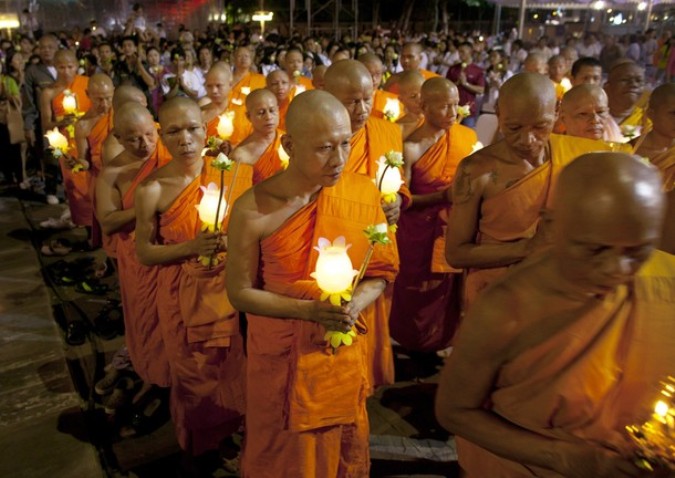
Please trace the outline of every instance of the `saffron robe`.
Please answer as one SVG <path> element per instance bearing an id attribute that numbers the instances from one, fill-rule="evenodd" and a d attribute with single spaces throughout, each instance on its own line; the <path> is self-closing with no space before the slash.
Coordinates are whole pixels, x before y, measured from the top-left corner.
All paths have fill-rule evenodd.
<path id="1" fill-rule="evenodd" d="M 290 98 L 292 99 L 297 95 L 305 91 L 313 90 L 314 88 L 311 79 L 301 75 L 302 76 L 295 77 L 291 76 L 291 85 Z"/>
<path id="2" fill-rule="evenodd" d="M 508 188 L 485 200 L 481 203 L 476 244 L 493 244 L 506 243 L 533 237 L 537 229 L 541 212 L 549 203 L 552 198 L 558 176 L 564 167 L 577 157 L 583 154 L 596 151 L 613 151 L 614 146 L 604 142 L 583 138 L 551 134 L 549 142 L 549 160 L 531 171 Z M 500 267 L 485 269 L 470 269 L 466 277 L 464 298 L 466 311 L 482 290 L 507 271 L 509 267 Z"/>
<path id="3" fill-rule="evenodd" d="M 243 106 L 230 105 L 222 114 L 228 112 L 233 112 L 234 114 L 233 122 L 234 130 L 229 140 L 228 140 L 233 147 L 237 145 L 252 133 L 252 127 L 249 120 L 246 117 L 245 107 Z M 218 137 L 218 133 L 217 130 L 219 122 L 219 115 L 216 116 L 207 122 L 207 139 L 210 137 Z"/>
<path id="4" fill-rule="evenodd" d="M 95 214 L 96 206 L 96 193 L 95 188 L 96 180 L 103 166 L 101 155 L 104 142 L 112 130 L 113 126 L 113 112 L 111 108 L 108 114 L 102 116 L 91 129 L 90 133 L 87 137 L 88 149 L 88 159 L 90 166 L 90 185 L 89 185 L 93 211 L 92 222 L 92 242 L 95 248 L 101 245 L 109 257 L 116 257 L 116 235 L 109 236 L 102 233 L 100 226 Z"/>
<path id="5" fill-rule="evenodd" d="M 361 477 L 368 476 L 369 461 L 368 444 L 368 424 L 365 406 L 367 391 L 365 338 L 373 332 L 356 336 L 351 346 L 343 346 L 333 355 L 324 339 L 325 329 L 316 322 L 292 319 L 282 319 L 248 314 L 248 339 L 246 437 L 242 462 L 242 477 L 267 478 Z M 321 293 L 309 274 L 314 270 L 318 254 L 314 247 L 321 236 L 332 240 L 343 234 L 352 246 L 348 252 L 355 269 L 363 262 L 368 245 L 362 229 L 385 220 L 380 204 L 379 193 L 369 180 L 357 175 L 345 173 L 339 182 L 331 188 L 323 188 L 315 200 L 297 212 L 260 244 L 259 288 L 299 299 L 319 299 Z M 398 259 L 394 243 L 384 246 L 376 245 L 365 277 L 393 281 L 398 268 Z"/>
<path id="6" fill-rule="evenodd" d="M 627 457 L 635 453 L 623 427 L 634 424 L 639 425 L 649 419 L 655 403 L 660 396 L 661 382 L 673 373 L 672 366 L 675 362 L 675 337 L 672 318 L 675 307 L 675 257 L 656 250 L 630 284 L 621 286 L 604 298 L 591 298 L 574 310 L 551 310 L 551 320 L 567 315 L 570 323 L 553 335 L 530 347 L 504 365 L 499 371 L 486 408 L 517 426 L 548 437 L 566 440 L 582 439 L 622 451 Z M 563 477 L 556 473 L 517 463 L 497 456 L 457 436 L 458 459 L 468 478 Z M 501 280 L 511 282 L 514 293 L 518 287 L 526 291 L 520 301 L 530 303 L 544 302 L 547 297 L 538 297 L 538 285 L 524 278 L 541 258 L 520 266 Z"/>
<path id="7" fill-rule="evenodd" d="M 374 93 L 373 100 L 373 106 L 370 114 L 380 119 L 386 119 L 384 113 L 387 106 L 387 103 L 392 101 L 398 104 L 398 109 L 399 113 L 397 118 L 393 118 L 394 122 L 404 114 L 404 107 L 398 99 L 397 95 L 384 90 L 377 89 Z"/>
<path id="8" fill-rule="evenodd" d="M 72 222 L 79 226 L 92 226 L 93 210 L 90 191 L 90 172 L 86 171 L 73 172 L 71 168 L 66 164 L 66 160 L 62 158 L 60 164 L 64 183 L 64 187 L 71 215 Z M 86 93 L 89 78 L 77 75 L 68 87 L 76 99 L 78 113 L 86 113 L 91 108 L 91 103 Z M 61 92 L 53 98 L 51 106 L 54 117 L 58 120 L 65 116 L 63 105 L 64 94 Z M 77 158 L 77 148 L 74 138 L 74 127 L 60 128 L 61 133 L 69 139 L 69 155 Z"/>
<path id="9" fill-rule="evenodd" d="M 669 192 L 675 189 L 675 147 L 671 147 L 662 153 L 650 158 L 650 162 L 660 170 L 663 178 L 664 191 Z"/>
<path id="10" fill-rule="evenodd" d="M 171 372 L 171 414 L 179 444 L 185 450 L 197 455 L 217 448 L 221 440 L 236 430 L 244 409 L 244 384 L 245 366 L 242 338 L 239 333 L 239 316 L 229 302 L 225 289 L 225 258 L 220 256 L 220 262 L 209 269 L 201 265 L 196 258 L 160 266 L 157 279 L 157 297 L 159 320 Z M 214 171 L 205 163 L 202 176 L 194 180 L 159 218 L 158 239 L 163 244 L 180 243 L 193 239 L 200 228 L 197 209 L 202 193 L 199 186 L 219 177 L 220 171 Z M 241 164 L 229 203 L 237 199 L 251 184 L 251 168 Z M 229 192 L 235 170 L 224 173 L 225 185 Z M 227 231 L 229 216 L 225 216 L 223 231 Z"/>
<path id="11" fill-rule="evenodd" d="M 377 162 L 384 154 L 392 150 L 402 152 L 403 148 L 400 128 L 395 124 L 370 116 L 364 127 L 354 134 L 351 140 L 351 152 L 344 171 L 360 174 L 375 180 L 378 167 Z M 393 354 L 389 333 L 389 319 L 393 289 L 391 284 L 380 297 L 376 300 L 374 308 L 369 308 L 366 320 L 370 332 L 367 336 L 368 342 L 369 383 L 371 393 L 379 386 L 394 383 L 394 369 Z M 407 187 L 404 183 L 399 191 L 402 197 L 401 209 L 404 210 L 410 204 L 411 196 Z"/>
<path id="12" fill-rule="evenodd" d="M 240 106 L 244 106 L 247 97 L 249 93 L 257 89 L 265 88 L 266 84 L 265 76 L 257 73 L 248 72 L 234 85 L 232 87 L 229 94 L 229 104 Z"/>
<path id="13" fill-rule="evenodd" d="M 397 236 L 401 266 L 395 283 L 390 320 L 391 336 L 407 349 L 422 351 L 437 351 L 449 346 L 459 320 L 461 296 L 461 275 L 447 264 L 445 257 L 445 237 L 450 206 L 446 204 L 438 204 L 420 209 L 408 209 L 401 214 Z M 413 194 L 425 195 L 445 190 L 452 184 L 459 162 L 471 153 L 477 137 L 473 130 L 459 124 L 455 124 L 413 164 L 410 189 Z"/>
<path id="14" fill-rule="evenodd" d="M 166 387 L 171 385 L 169 366 L 159 322 L 157 307 L 157 280 L 158 266 L 144 266 L 138 261 L 136 250 L 134 224 L 130 224 L 121 231 L 112 235 L 116 240 L 121 303 L 123 307 L 125 327 L 125 341 L 134 369 L 144 382 Z M 158 142 L 155 152 L 141 167 L 131 185 L 122 198 L 122 207 L 126 210 L 134 207 L 134 195 L 137 187 L 154 171 L 168 162 L 171 156 L 161 142 Z"/>
<path id="15" fill-rule="evenodd" d="M 280 139 L 284 132 L 277 130 L 275 138 L 272 142 L 259 158 L 253 166 L 253 183 L 254 185 L 274 175 L 283 169 L 284 169 L 279 156 L 278 150 L 281 145 Z"/>

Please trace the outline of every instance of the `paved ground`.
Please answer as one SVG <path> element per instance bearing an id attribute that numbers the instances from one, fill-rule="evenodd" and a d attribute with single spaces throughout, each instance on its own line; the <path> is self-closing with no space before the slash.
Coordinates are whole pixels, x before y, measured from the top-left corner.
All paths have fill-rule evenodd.
<path id="1" fill-rule="evenodd" d="M 114 276 L 103 280 L 112 290 L 100 296 L 78 293 L 73 286 L 58 286 L 47 272 L 57 261 L 102 260 L 101 252 L 72 252 L 64 257 L 47 257 L 39 252 L 41 245 L 55 238 L 62 238 L 75 245 L 85 239 L 84 230 L 46 231 L 39 228 L 39 222 L 51 216 L 59 216 L 64 206 L 47 206 L 25 194 L 20 201 L 6 194 L 0 200 L 0 380 L 0 477 L 94 478 L 106 476 L 175 477 L 181 459 L 169 422 L 147 436 L 121 439 L 118 434 L 129 418 L 123 411 L 114 417 L 104 413 L 101 398 L 94 393 L 92 384 L 104 375 L 103 368 L 123 344 L 123 335 L 105 340 L 96 334 L 96 317 L 109 302 L 118 298 Z M 413 361 L 402 352 L 397 357 L 397 384 L 378 392 L 368 403 L 371 431 L 372 477 L 458 477 L 453 442 L 433 418 L 436 361 Z M 64 342 L 64 328 L 75 320 L 86 326 L 86 341 L 77 347 Z M 211 476 L 237 476 L 217 468 Z"/>

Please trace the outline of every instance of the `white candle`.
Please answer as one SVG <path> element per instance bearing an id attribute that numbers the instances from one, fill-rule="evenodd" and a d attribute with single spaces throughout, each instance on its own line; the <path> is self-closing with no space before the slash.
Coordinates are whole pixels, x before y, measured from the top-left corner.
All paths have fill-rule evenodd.
<path id="1" fill-rule="evenodd" d="M 345 245 L 345 240 L 344 236 L 340 236 L 333 241 L 333 243 L 324 238 L 319 239 L 319 247 L 315 248 L 319 251 L 319 256 L 317 260 L 315 271 L 310 275 L 316 280 L 319 287 L 323 292 L 330 295 L 339 294 L 349 289 L 352 283 L 354 277 L 358 271 L 354 270 L 347 251 L 351 245 Z"/>
<path id="2" fill-rule="evenodd" d="M 396 121 L 400 116 L 400 105 L 398 100 L 394 98 L 387 98 L 384 108 L 383 113 L 390 121 Z"/>
<path id="3" fill-rule="evenodd" d="M 69 146 L 67 138 L 55 127 L 53 130 L 49 130 L 45 135 L 49 143 L 50 147 L 54 150 L 58 150 L 62 153 L 66 152 Z"/>
<path id="4" fill-rule="evenodd" d="M 73 94 L 68 92 L 69 93 L 64 93 L 63 101 L 62 104 L 64 111 L 66 115 L 70 115 L 75 113 L 77 109 L 77 103 L 76 98 Z"/>
<path id="5" fill-rule="evenodd" d="M 399 168 L 395 167 L 387 167 L 386 161 L 383 156 L 378 162 L 378 170 L 377 170 L 375 182 L 386 201 L 393 202 L 395 194 L 399 191 L 401 186 L 404 182 L 401 175 Z"/>
<path id="6" fill-rule="evenodd" d="M 225 212 L 227 208 L 226 200 L 223 198 L 221 202 L 220 209 L 218 213 L 218 223 L 216 226 L 216 215 L 219 199 L 224 195 L 214 182 L 210 182 L 207 187 L 201 186 L 200 187 L 203 193 L 202 199 L 197 207 L 199 216 L 203 226 L 203 230 L 209 230 L 210 232 L 214 232 L 219 229 L 225 216 Z"/>
<path id="7" fill-rule="evenodd" d="M 220 138 L 224 140 L 229 140 L 232 135 L 234 131 L 234 126 L 233 122 L 234 118 L 234 112 L 226 112 L 218 116 L 219 120 L 217 128 L 217 133 Z"/>

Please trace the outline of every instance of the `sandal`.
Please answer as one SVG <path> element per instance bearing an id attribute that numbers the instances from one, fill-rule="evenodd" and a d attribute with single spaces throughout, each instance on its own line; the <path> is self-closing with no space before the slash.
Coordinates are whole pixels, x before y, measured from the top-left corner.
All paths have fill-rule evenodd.
<path id="1" fill-rule="evenodd" d="M 124 331 L 124 318 L 121 305 L 117 300 L 109 300 L 106 305 L 102 308 L 97 316 L 94 320 L 94 332 L 100 337 L 105 340 L 110 340 L 119 335 L 123 335 Z M 99 284 L 99 286 L 105 286 L 105 284 Z M 86 282 L 80 283 L 85 284 Z"/>
<path id="2" fill-rule="evenodd" d="M 122 376 L 115 384 L 113 391 L 104 403 L 104 409 L 106 414 L 111 415 L 115 414 L 117 410 L 129 404 L 133 396 L 133 391 L 136 385 L 134 379 L 128 376 Z"/>
<path id="3" fill-rule="evenodd" d="M 86 339 L 87 333 L 87 328 L 84 322 L 79 320 L 69 322 L 66 328 L 66 335 L 65 340 L 68 345 L 75 346 L 79 346 L 84 344 Z"/>
<path id="4" fill-rule="evenodd" d="M 110 394 L 113 390 L 116 384 L 120 377 L 121 373 L 120 371 L 113 367 L 110 367 L 103 378 L 96 382 L 94 389 L 97 394 L 102 396 Z"/>
<path id="5" fill-rule="evenodd" d="M 67 243 L 59 239 L 54 239 L 42 245 L 41 249 L 41 253 L 45 256 L 65 256 L 73 250 L 67 245 Z"/>
<path id="6" fill-rule="evenodd" d="M 85 279 L 85 280 L 78 282 L 75 287 L 77 291 L 85 294 L 96 295 L 103 295 L 111 289 L 107 285 L 96 280 L 89 279 Z"/>
<path id="7" fill-rule="evenodd" d="M 70 286 L 86 279 L 88 270 L 93 259 L 91 258 L 80 258 L 70 262 L 61 260 L 49 265 L 45 269 L 51 282 L 57 285 L 64 286 Z"/>

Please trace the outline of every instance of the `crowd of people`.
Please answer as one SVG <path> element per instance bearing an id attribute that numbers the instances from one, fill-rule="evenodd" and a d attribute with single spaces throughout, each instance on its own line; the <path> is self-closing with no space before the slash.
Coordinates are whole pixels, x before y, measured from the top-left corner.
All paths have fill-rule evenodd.
<path id="1" fill-rule="evenodd" d="M 4 59 L 1 97 L 4 180 L 22 188 L 37 187 L 30 175 L 40 175 L 48 203 L 57 205 L 62 185 L 69 213 L 44 227 L 85 226 L 92 248 L 104 247 L 119 277 L 129 357 L 135 371 L 148 386 L 169 388 L 172 420 L 181 449 L 195 458 L 217 449 L 237 431 L 245 434 L 240 472 L 247 477 L 366 477 L 369 473 L 367 398 L 395 379 L 392 343 L 416 354 L 446 357 L 436 404 L 438 421 L 456 436 L 460 464 L 469 477 L 563 476 L 567 477 L 674 476 L 673 433 L 661 454 L 644 454 L 623 428 L 649 419 L 662 382 L 675 372 L 675 230 L 675 84 L 670 82 L 675 65 L 670 33 L 622 36 L 596 33 L 527 45 L 510 33 L 486 38 L 478 33 L 406 34 L 379 29 L 337 42 L 323 36 L 265 34 L 245 25 L 210 24 L 203 32 L 180 28 L 175 39 L 147 21 L 139 4 L 122 32 L 106 32 L 94 22 L 84 31 L 45 33 L 34 41 L 28 34 L 0 44 Z M 117 373 L 113 366 L 104 380 L 113 384 Z"/>

